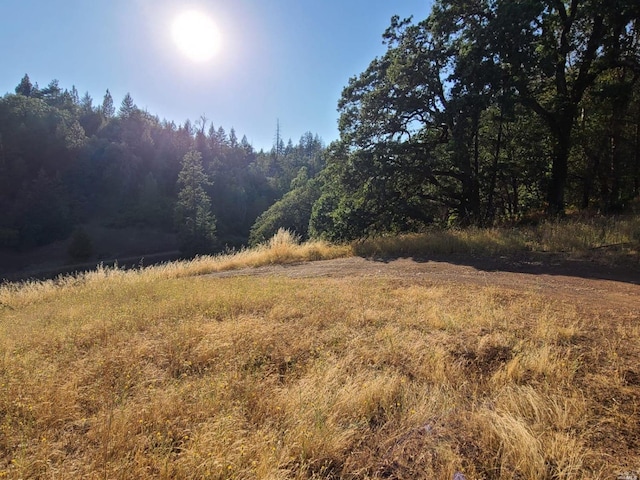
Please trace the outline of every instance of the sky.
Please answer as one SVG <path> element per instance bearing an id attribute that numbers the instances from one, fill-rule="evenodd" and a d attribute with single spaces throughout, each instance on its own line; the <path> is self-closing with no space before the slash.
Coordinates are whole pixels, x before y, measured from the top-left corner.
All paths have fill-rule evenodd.
<path id="1" fill-rule="evenodd" d="M 232 126 L 240 139 L 244 134 L 256 150 L 269 150 L 274 142 L 278 121 L 282 138 L 297 143 L 302 134 L 309 131 L 320 136 L 326 144 L 338 138 L 337 102 L 349 79 L 365 70 L 370 61 L 386 52 L 381 38 L 393 15 L 421 20 L 429 14 L 431 0 L 204 0 L 188 1 L 166 0 L 0 0 L 0 95 L 12 93 L 25 73 L 42 88 L 57 78 L 61 87 L 69 89 L 75 85 L 81 96 L 87 91 L 98 106 L 108 88 L 117 108 L 126 93 L 130 93 L 137 106 L 160 118 L 182 124 L 188 119 L 194 122 L 203 117 L 217 128 L 221 125 L 228 133 Z M 188 10 L 197 10 L 207 15 L 217 27 L 220 45 L 215 55 L 207 62 L 195 62 L 180 50 L 172 37 L 171 26 L 177 16 Z"/>

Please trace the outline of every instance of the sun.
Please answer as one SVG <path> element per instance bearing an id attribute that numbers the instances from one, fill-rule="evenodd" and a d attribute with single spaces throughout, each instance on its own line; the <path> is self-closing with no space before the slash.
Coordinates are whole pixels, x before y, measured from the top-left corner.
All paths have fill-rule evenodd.
<path id="1" fill-rule="evenodd" d="M 173 22 L 171 30 L 172 36 L 174 41 L 180 50 L 190 59 L 197 62 L 205 62 L 213 58 L 220 48 L 220 37 L 218 29 L 210 17 L 203 13 L 195 10 L 190 10 L 184 12 L 177 16 Z"/>

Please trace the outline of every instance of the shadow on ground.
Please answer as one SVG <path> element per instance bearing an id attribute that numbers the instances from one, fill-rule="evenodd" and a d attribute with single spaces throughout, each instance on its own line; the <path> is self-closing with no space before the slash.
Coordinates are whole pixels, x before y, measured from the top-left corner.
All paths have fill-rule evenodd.
<path id="1" fill-rule="evenodd" d="M 376 262 L 389 263 L 404 259 L 419 263 L 437 262 L 469 267 L 486 272 L 504 272 L 535 275 L 545 275 L 573 277 L 595 280 L 603 280 L 628 283 L 640 285 L 640 260 L 636 257 L 631 257 L 628 262 L 623 263 L 619 262 L 613 263 L 589 259 L 572 258 L 568 255 L 560 253 L 527 253 L 518 255 L 488 256 L 461 254 L 439 255 L 429 255 L 406 257 L 399 256 L 371 258 L 366 259 Z"/>

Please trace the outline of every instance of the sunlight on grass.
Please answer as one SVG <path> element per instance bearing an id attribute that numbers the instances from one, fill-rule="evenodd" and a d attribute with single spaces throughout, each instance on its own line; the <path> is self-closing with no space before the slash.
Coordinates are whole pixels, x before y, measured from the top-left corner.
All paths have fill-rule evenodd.
<path id="1" fill-rule="evenodd" d="M 507 228 L 478 228 L 435 230 L 422 233 L 376 237 L 362 240 L 354 243 L 354 250 L 357 255 L 368 256 L 417 256 L 431 254 L 440 254 L 507 255 L 522 252 L 545 252 L 568 253 L 578 257 L 608 259 L 615 262 L 638 261 L 640 250 L 640 215 L 616 218 L 594 218 L 586 220 L 547 221 L 535 226 L 526 226 Z"/>
<path id="2" fill-rule="evenodd" d="M 318 243 L 300 244 L 287 231 L 255 250 L 129 271 L 102 268 L 76 277 L 2 286 L 0 295 L 0 478 L 156 478 L 173 479 L 452 478 L 457 471 L 471 478 L 611 478 L 613 473 L 640 464 L 640 456 L 633 446 L 638 437 L 637 363 L 640 341 L 637 314 L 593 313 L 588 307 L 543 297 L 540 293 L 492 287 L 432 283 L 428 279 L 354 278 L 213 277 L 200 274 L 228 269 L 349 255 L 349 248 Z"/>
<path id="3" fill-rule="evenodd" d="M 298 238 L 287 230 L 280 229 L 275 236 L 265 243 L 254 248 L 212 256 L 200 256 L 191 260 L 170 262 L 137 270 L 124 270 L 117 267 L 109 267 L 99 266 L 94 270 L 74 275 L 63 276 L 51 281 L 30 281 L 0 285 L 0 306 L 11 308 L 16 305 L 45 297 L 57 296 L 63 290 L 80 285 L 99 285 L 107 281 L 112 291 L 121 293 L 128 291 L 126 285 L 131 284 L 137 285 L 162 279 L 179 278 L 251 267 L 312 261 L 352 256 L 352 248 L 347 245 L 333 245 L 323 241 L 310 241 L 300 244 Z"/>

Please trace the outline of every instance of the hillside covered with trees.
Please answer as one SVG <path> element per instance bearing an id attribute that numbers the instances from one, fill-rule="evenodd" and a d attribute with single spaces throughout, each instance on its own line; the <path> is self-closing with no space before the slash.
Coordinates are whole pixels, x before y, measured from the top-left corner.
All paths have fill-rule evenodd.
<path id="1" fill-rule="evenodd" d="M 217 128 L 204 117 L 177 125 L 138 108 L 128 93 L 117 109 L 108 90 L 97 105 L 88 93 L 81 97 L 76 88 L 64 89 L 54 80 L 42 89 L 26 75 L 14 90 L 0 99 L 0 249 L 23 251 L 74 235 L 82 239 L 82 225 L 96 222 L 114 227 L 136 226 L 176 234 L 184 254 L 211 253 L 226 247 L 262 243 L 283 226 L 304 238 L 319 237 L 340 241 L 389 232 L 419 231 L 431 225 L 444 226 L 487 225 L 541 215 L 562 216 L 568 209 L 618 213 L 637 208 L 640 191 L 640 3 L 628 0 L 515 1 L 438 0 L 427 19 L 393 19 L 383 36 L 387 51 L 364 71 L 349 80 L 338 103 L 340 138 L 326 148 L 317 136 L 305 134 L 297 144 L 282 141 L 279 126 L 271 152 L 256 152 L 245 136 L 239 139 L 234 129 Z"/>
<path id="2" fill-rule="evenodd" d="M 240 140 L 232 127 L 227 134 L 223 127 L 215 128 L 205 117 L 177 126 L 138 108 L 128 93 L 117 109 L 109 90 L 97 106 L 88 92 L 80 97 L 76 88 L 64 89 L 54 80 L 46 88 L 39 88 L 26 74 L 14 91 L 0 98 L 0 247 L 21 252 L 68 237 L 84 225 L 95 222 L 114 228 L 134 227 L 177 233 L 182 251 L 188 254 L 214 252 L 226 246 L 236 247 L 247 243 L 250 229 L 258 215 L 284 194 L 301 169 L 320 169 L 323 146 L 320 139 L 310 133 L 304 135 L 297 145 L 278 138 L 273 150 L 256 152 L 244 135 Z"/>

